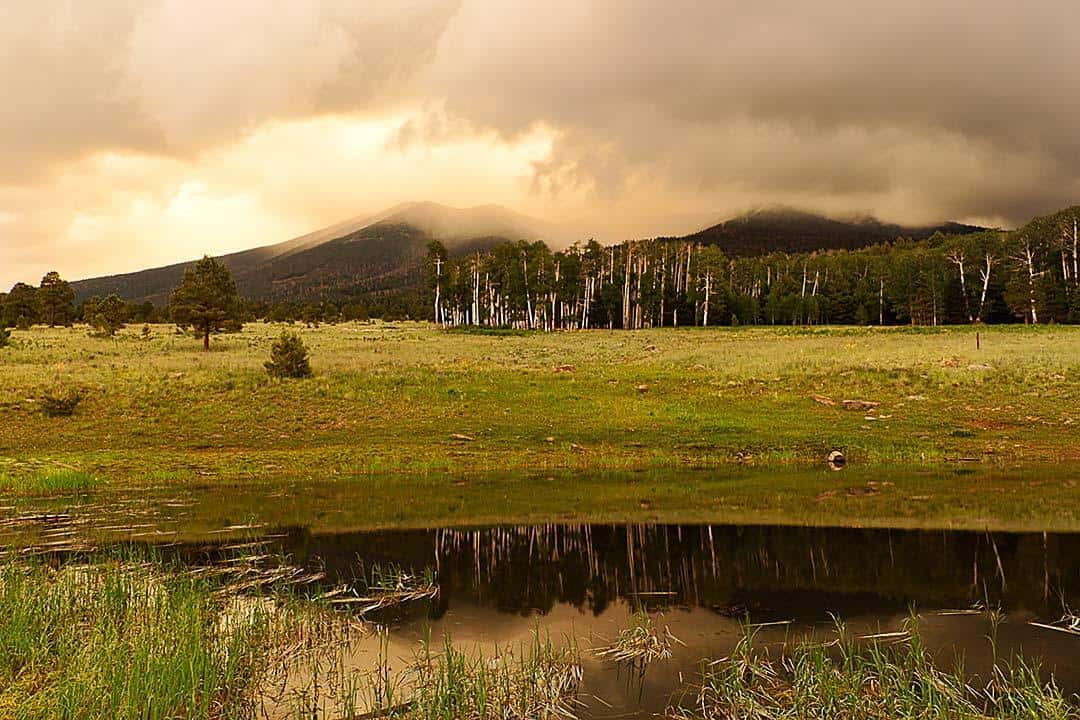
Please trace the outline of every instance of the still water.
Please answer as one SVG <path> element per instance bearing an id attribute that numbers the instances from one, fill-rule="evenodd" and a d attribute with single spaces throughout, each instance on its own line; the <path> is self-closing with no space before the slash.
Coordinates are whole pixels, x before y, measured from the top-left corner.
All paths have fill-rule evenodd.
<path id="1" fill-rule="evenodd" d="M 528 641 L 538 628 L 562 643 L 571 639 L 583 650 L 585 715 L 592 717 L 647 717 L 664 709 L 674 694 L 693 680 L 703 659 L 725 656 L 743 634 L 743 623 L 761 624 L 759 642 L 776 643 L 811 634 L 830 634 L 838 617 L 857 635 L 896 630 L 917 611 L 923 638 L 946 664 L 961 656 L 972 673 L 986 673 L 991 663 L 987 608 L 1003 608 L 1007 617 L 999 632 L 999 651 L 1039 658 L 1067 693 L 1080 692 L 1080 637 L 1031 623 L 1054 623 L 1062 617 L 1069 599 L 1080 597 L 1080 534 L 966 532 L 814 527 L 657 524 L 561 524 L 396 530 L 352 530 L 328 527 L 313 514 L 311 521 L 269 526 L 258 521 L 257 502 L 275 503 L 273 494 L 253 499 L 251 514 L 220 519 L 218 528 L 208 525 L 196 492 L 179 498 L 79 498 L 37 509 L 24 505 L 0 508 L 0 546 L 11 552 L 73 553 L 122 541 L 150 545 L 190 563 L 213 562 L 239 545 L 261 540 L 260 552 L 286 557 L 290 563 L 324 575 L 319 587 L 353 587 L 373 564 L 438 572 L 438 598 L 415 602 L 381 618 L 390 628 L 386 646 L 359 643 L 348 659 L 359 667 L 374 666 L 380 652 L 398 666 L 407 663 L 422 638 L 449 635 L 458 646 L 485 648 Z M 638 608 L 646 609 L 678 639 L 672 659 L 653 663 L 644 674 L 597 658 L 589 650 L 611 642 Z M 183 531 L 185 514 L 199 514 L 198 532 Z"/>

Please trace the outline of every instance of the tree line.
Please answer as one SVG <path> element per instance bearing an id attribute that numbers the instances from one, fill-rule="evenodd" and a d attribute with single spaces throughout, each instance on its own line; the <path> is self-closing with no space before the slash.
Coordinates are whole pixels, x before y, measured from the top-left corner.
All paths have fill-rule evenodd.
<path id="1" fill-rule="evenodd" d="M 727 258 L 719 247 L 680 240 L 645 240 L 604 247 L 592 240 L 554 253 L 541 242 L 502 243 L 487 251 L 452 259 L 439 241 L 430 242 L 425 261 L 425 291 L 428 318 L 447 326 L 516 327 L 530 329 L 638 328 L 695 325 L 731 325 L 906 324 L 931 326 L 966 323 L 1019 322 L 1032 323 L 1080 323 L 1080 206 L 1033 221 L 1019 230 L 956 235 L 937 234 L 925 240 L 902 239 L 861 249 L 795 253 L 777 252 L 750 257 Z"/>
<path id="2" fill-rule="evenodd" d="M 65 280 L 56 271 L 46 273 L 37 287 L 21 282 L 14 285 L 8 293 L 0 293 L 0 327 L 27 329 L 34 325 L 69 326 L 81 322 L 102 328 L 122 326 L 126 322 L 151 323 L 167 319 L 167 313 L 150 302 L 134 303 L 125 301 L 114 293 L 105 298 L 92 297 L 77 305 L 75 301 L 75 293 L 69 282 Z"/>
<path id="3" fill-rule="evenodd" d="M 76 322 L 84 322 L 92 326 L 99 335 L 113 335 L 128 322 L 155 322 L 169 320 L 184 328 L 189 328 L 203 340 L 204 349 L 209 349 L 211 333 L 241 329 L 245 314 L 245 308 L 231 273 L 223 263 L 210 257 L 205 257 L 186 270 L 181 282 L 172 292 L 167 308 L 158 308 L 149 302 L 139 303 L 126 302 L 114 293 L 106 297 L 91 297 L 76 307 L 73 287 L 55 271 L 47 273 L 37 288 L 24 283 L 18 283 L 7 293 L 0 293 L 0 329 L 11 327 L 27 329 L 36 324 L 44 324 L 51 327 L 72 325 Z"/>
<path id="4" fill-rule="evenodd" d="M 430 241 L 424 261 L 424 286 L 385 292 L 364 300 L 350 299 L 300 303 L 275 303 L 241 298 L 226 266 L 208 257 L 188 269 L 166 307 L 124 301 L 119 296 L 93 297 L 76 306 L 74 288 L 56 272 L 47 273 L 37 287 L 19 282 L 0 297 L 0 328 L 86 323 L 109 336 L 128 323 L 174 322 L 198 331 L 207 347 L 212 332 L 234 329 L 251 320 L 317 323 L 343 320 L 427 318 L 445 326 L 513 327 L 538 330 L 727 325 L 905 324 L 934 326 L 943 324 L 1021 322 L 1030 323 L 1080 323 L 1080 206 L 1034 220 L 1019 230 L 955 235 L 937 234 L 925 240 L 900 239 L 860 249 L 727 257 L 719 247 L 685 240 L 654 239 L 603 246 L 592 240 L 554 253 L 542 242 L 502 242 L 487 250 L 452 258 L 439 240 Z"/>

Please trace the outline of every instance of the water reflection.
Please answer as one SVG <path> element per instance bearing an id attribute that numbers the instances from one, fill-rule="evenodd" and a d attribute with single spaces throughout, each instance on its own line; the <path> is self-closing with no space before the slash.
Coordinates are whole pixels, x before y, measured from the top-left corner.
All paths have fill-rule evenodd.
<path id="1" fill-rule="evenodd" d="M 848 615 L 875 611 L 904 612 L 912 603 L 920 608 L 967 608 L 976 603 L 1056 619 L 1061 609 L 1061 598 L 1075 595 L 1080 583 L 1080 534 L 1018 534 L 765 526 L 640 525 L 547 525 L 535 526 L 314 534 L 302 528 L 285 529 L 276 547 L 302 564 L 320 564 L 334 581 L 350 582 L 360 560 L 418 568 L 436 566 L 443 591 L 437 613 L 445 612 L 456 599 L 513 613 L 549 612 L 559 605 L 569 605 L 598 616 L 615 600 L 635 601 L 649 608 L 678 607 L 704 608 L 728 616 L 750 615 L 763 621 L 779 618 L 821 619 L 829 613 Z"/>
<path id="2" fill-rule="evenodd" d="M 545 525 L 533 526 L 314 534 L 300 527 L 283 531 L 277 546 L 299 564 L 322 568 L 331 584 L 355 582 L 360 562 L 437 567 L 441 592 L 434 603 L 413 605 L 391 618 L 390 652 L 403 667 L 423 636 L 448 634 L 460 645 L 481 647 L 526 641 L 538 626 L 555 638 L 574 638 L 586 649 L 610 643 L 638 606 L 662 613 L 662 621 L 681 642 L 671 660 L 654 663 L 643 676 L 585 654 L 585 685 L 591 717 L 646 716 L 663 710 L 673 694 L 693 680 L 702 659 L 729 654 L 743 631 L 742 622 L 788 622 L 762 628 L 758 641 L 779 644 L 808 634 L 831 633 L 834 614 L 844 619 L 852 633 L 900 630 L 914 606 L 920 613 L 924 639 L 948 665 L 962 657 L 971 673 L 990 672 L 989 622 L 985 615 L 941 614 L 936 611 L 999 606 L 1010 613 L 1000 632 L 1000 652 L 1036 655 L 1069 693 L 1080 690 L 1080 638 L 1035 628 L 1028 621 L 1061 617 L 1062 600 L 1080 590 L 1080 535 L 1029 534 L 688 525 Z M 352 660 L 358 667 L 372 667 L 376 660 L 370 648 L 358 650 Z"/>
<path id="3" fill-rule="evenodd" d="M 829 633 L 833 616 L 843 617 L 853 633 L 899 630 L 913 607 L 919 611 L 923 638 L 946 664 L 961 656 L 970 672 L 987 674 L 992 664 L 986 615 L 943 614 L 937 611 L 978 607 L 1003 608 L 1009 615 L 999 634 L 999 651 L 1037 657 L 1067 692 L 1080 691 L 1080 638 L 1029 625 L 1029 620 L 1055 621 L 1062 615 L 1063 601 L 1080 595 L 1080 534 L 964 532 L 773 526 L 558 524 L 451 529 L 327 532 L 303 524 L 281 527 L 236 524 L 180 542 L 151 512 L 124 541 L 145 544 L 195 565 L 226 558 L 246 544 L 259 542 L 257 551 L 326 575 L 319 588 L 359 585 L 364 569 L 376 564 L 437 573 L 440 592 L 436 600 L 411 603 L 382 619 L 392 626 L 386 650 L 397 667 L 404 667 L 422 638 L 449 634 L 458 645 L 487 647 L 525 641 L 537 630 L 578 643 L 583 650 L 588 717 L 646 716 L 663 710 L 674 692 L 692 682 L 702 659 L 728 654 L 742 633 L 742 622 L 776 623 L 761 630 L 759 642 L 780 643 L 811 633 Z M 662 621 L 681 642 L 671 659 L 654 663 L 643 676 L 594 657 L 588 650 L 610 642 L 640 607 L 662 615 Z M 37 551 L 79 551 L 74 542 L 91 523 L 74 514 L 42 514 L 19 527 L 24 537 L 38 538 Z M 361 669 L 377 663 L 378 644 L 362 644 L 350 649 L 349 662 Z M 25 552 L 11 543 L 8 552 Z"/>

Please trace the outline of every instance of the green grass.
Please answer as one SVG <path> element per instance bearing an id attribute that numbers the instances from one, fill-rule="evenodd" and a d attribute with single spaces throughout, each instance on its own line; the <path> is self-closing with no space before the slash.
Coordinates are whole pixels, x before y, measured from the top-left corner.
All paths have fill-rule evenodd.
<path id="1" fill-rule="evenodd" d="M 1075 720 L 1080 717 L 1080 707 L 1066 699 L 1053 682 L 1041 678 L 1038 666 L 1020 657 L 1007 661 L 997 658 L 989 678 L 971 678 L 961 664 L 949 671 L 939 668 L 919 637 L 917 618 L 911 619 L 907 631 L 900 635 L 860 642 L 845 633 L 841 624 L 838 641 L 826 643 L 807 641 L 785 650 L 775 660 L 753 645 L 753 631 L 749 631 L 731 655 L 704 665 L 700 687 L 670 709 L 667 717 L 682 720 L 717 720 L 732 718 L 760 718 L 806 720 L 919 718 L 925 720 Z"/>
<path id="2" fill-rule="evenodd" d="M 349 630 L 355 623 L 320 604 L 286 595 L 244 595 L 240 585 L 213 581 L 214 575 L 135 556 L 115 555 L 53 566 L 34 559 L 10 560 L 0 566 L 0 716 L 38 720 L 70 718 L 226 720 L 259 717 L 265 708 L 275 717 L 352 717 L 367 712 L 403 720 L 483 720 L 489 718 L 565 718 L 578 711 L 584 671 L 574 636 L 557 645 L 538 627 L 529 642 L 497 647 L 493 654 L 458 646 L 446 635 L 436 650 L 426 637 L 407 666 L 392 670 L 385 629 L 352 637 Z M 903 635 L 854 639 L 839 626 L 838 639 L 800 641 L 771 658 L 749 631 L 730 656 L 704 664 L 700 683 L 669 709 L 668 717 L 716 720 L 720 718 L 879 719 L 906 717 L 970 720 L 1038 718 L 1074 720 L 1079 710 L 1028 657 L 995 658 L 989 677 L 974 677 L 960 665 L 944 670 L 922 643 L 914 616 Z M 355 666 L 355 640 L 380 643 L 380 651 L 370 671 Z M 997 623 L 993 621 L 989 641 L 994 649 Z M 642 619 L 634 618 L 629 630 L 642 627 Z"/>
<path id="3" fill-rule="evenodd" d="M 0 492 L 31 496 L 63 494 L 94 489 L 100 485 L 100 480 L 91 473 L 70 469 L 50 469 L 14 475 L 0 474 Z"/>
<path id="4" fill-rule="evenodd" d="M 436 486 L 429 511 L 436 516 L 460 494 L 443 488 L 445 476 L 508 473 L 505 481 L 482 480 L 490 506 L 517 493 L 520 474 L 703 468 L 821 466 L 829 449 L 842 448 L 851 467 L 940 468 L 955 461 L 981 467 L 1070 467 L 1080 459 L 1080 327 L 982 327 L 977 350 L 974 328 L 734 328 L 503 334 L 446 332 L 424 324 L 350 324 L 297 329 L 310 351 L 315 378 L 292 383 L 270 379 L 262 366 L 280 329 L 262 323 L 214 340 L 214 351 L 204 354 L 195 340 L 158 325 L 147 340 L 130 328 L 113 339 L 90 338 L 83 328 L 14 332 L 15 344 L 0 359 L 0 473 L 16 479 L 50 468 L 72 467 L 104 480 L 110 488 L 349 479 L 392 497 L 380 477 L 402 478 L 402 496 Z M 35 401 L 41 387 L 77 382 L 87 393 L 72 418 L 46 418 Z M 844 410 L 844 398 L 879 402 L 872 412 Z M 1046 489 L 1016 488 L 1015 505 L 1040 496 Z M 915 515 L 946 497 L 939 490 L 927 501 L 912 500 Z M 750 508 L 768 503 L 769 487 L 761 485 Z M 681 495 L 681 485 L 651 492 L 660 498 Z M 795 484 L 792 504 L 806 506 L 808 498 Z M 820 481 L 809 500 L 836 487 Z M 622 496 L 614 481 L 599 494 Z M 4 492 L 22 493 L 10 479 Z M 814 507 L 841 504 L 827 497 Z M 1057 482 L 1054 494 L 1072 492 Z"/>
<path id="5" fill-rule="evenodd" d="M 227 615 L 208 585 L 181 574 L 170 574 L 142 564 L 113 562 L 85 567 L 66 566 L 57 572 L 36 563 L 9 563 L 0 569 L 0 716 L 26 718 L 245 718 L 253 708 L 255 686 L 268 667 L 267 653 L 275 628 L 273 618 L 256 607 L 249 613 Z"/>

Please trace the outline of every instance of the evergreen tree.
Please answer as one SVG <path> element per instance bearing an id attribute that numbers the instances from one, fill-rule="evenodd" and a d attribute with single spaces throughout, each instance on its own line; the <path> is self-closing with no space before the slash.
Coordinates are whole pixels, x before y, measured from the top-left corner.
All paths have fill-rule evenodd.
<path id="1" fill-rule="evenodd" d="M 171 293 L 169 307 L 170 317 L 179 325 L 192 327 L 203 339 L 204 350 L 209 350 L 211 333 L 220 331 L 228 326 L 240 325 L 240 300 L 236 285 L 228 268 L 222 263 L 207 256 L 186 270 L 180 285 Z"/>
<path id="2" fill-rule="evenodd" d="M 25 283 L 18 283 L 12 287 L 5 300 L 3 323 L 8 326 L 20 329 L 27 329 L 40 321 L 40 314 L 37 293 L 37 289 Z"/>
<path id="3" fill-rule="evenodd" d="M 75 293 L 69 282 L 62 279 L 58 272 L 52 270 L 42 278 L 37 294 L 41 321 L 53 328 L 58 325 L 69 325 L 73 320 L 75 313 L 74 301 Z"/>
<path id="4" fill-rule="evenodd" d="M 308 357 L 308 351 L 299 334 L 286 331 L 274 342 L 271 352 L 271 359 L 263 365 L 271 376 L 289 378 L 301 378 L 310 377 L 312 373 Z"/>
<path id="5" fill-rule="evenodd" d="M 103 300 L 97 297 L 92 297 L 85 302 L 83 308 L 83 318 L 102 336 L 113 336 L 119 329 L 123 328 L 128 316 L 128 308 L 126 304 L 117 294 L 113 293 Z"/>

